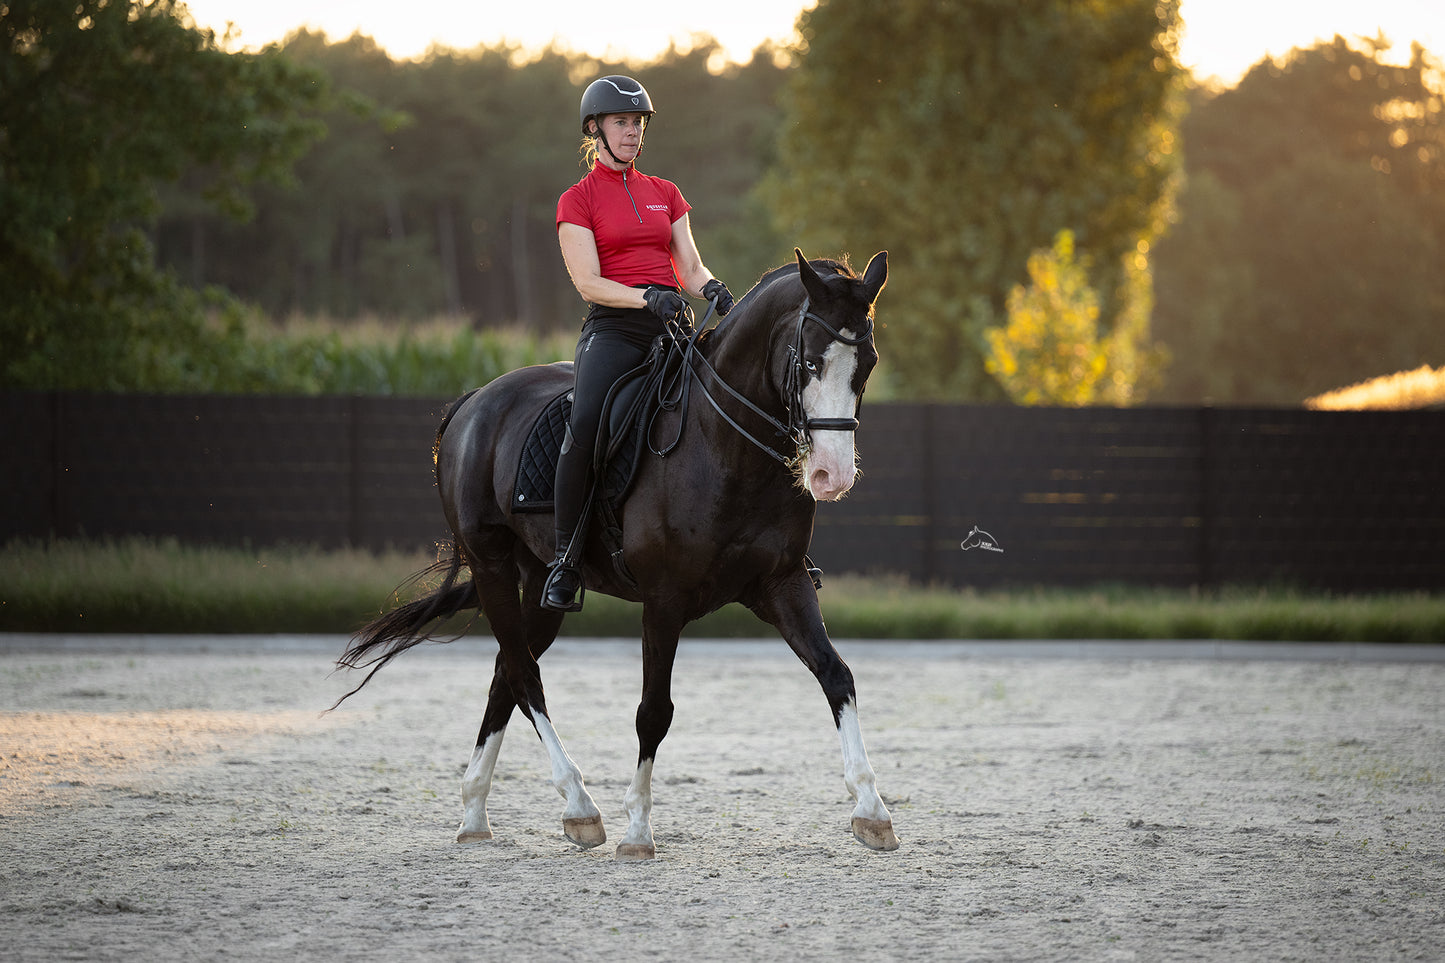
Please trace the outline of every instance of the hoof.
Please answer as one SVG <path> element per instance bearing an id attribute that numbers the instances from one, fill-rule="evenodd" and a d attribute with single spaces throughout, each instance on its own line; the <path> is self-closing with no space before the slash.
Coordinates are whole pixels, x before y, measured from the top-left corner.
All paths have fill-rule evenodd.
<path id="1" fill-rule="evenodd" d="M 899 840 L 895 834 L 890 820 L 878 820 L 856 817 L 852 821 L 852 832 L 856 839 L 868 848 L 883 851 L 892 851 L 899 848 Z"/>
<path id="2" fill-rule="evenodd" d="M 606 835 L 601 815 L 589 816 L 591 817 L 567 818 L 563 820 L 564 835 L 572 842 L 581 848 L 590 849 L 602 844 L 606 841 Z"/>
<path id="3" fill-rule="evenodd" d="M 456 838 L 458 844 L 474 843 L 493 839 L 493 834 L 489 829 L 483 830 L 467 830 L 463 829 L 458 831 Z"/>
<path id="4" fill-rule="evenodd" d="M 615 859 L 620 862 L 641 861 L 655 859 L 655 848 L 652 844 L 629 843 L 623 843 L 618 846 Z"/>

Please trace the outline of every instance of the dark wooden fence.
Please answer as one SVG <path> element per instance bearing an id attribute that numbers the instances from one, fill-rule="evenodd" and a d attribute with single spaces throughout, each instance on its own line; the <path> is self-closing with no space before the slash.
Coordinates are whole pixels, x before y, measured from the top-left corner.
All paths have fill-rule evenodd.
<path id="1" fill-rule="evenodd" d="M 1126 584 L 1170 586 L 1283 583 L 1330 589 L 1445 588 L 1445 412 L 1359 413 L 1222 409 L 1036 409 L 949 405 L 869 404 L 858 437 L 863 475 L 846 501 L 819 507 L 812 556 L 828 572 L 902 573 L 918 581 L 977 586 Z M 0 394 L 2 500 L 0 537 L 169 535 L 193 542 L 382 547 L 428 545 L 445 534 L 431 474 L 431 440 L 447 399 L 112 396 L 69 394 Z M 998 551 L 959 547 L 974 526 L 990 535 Z"/>

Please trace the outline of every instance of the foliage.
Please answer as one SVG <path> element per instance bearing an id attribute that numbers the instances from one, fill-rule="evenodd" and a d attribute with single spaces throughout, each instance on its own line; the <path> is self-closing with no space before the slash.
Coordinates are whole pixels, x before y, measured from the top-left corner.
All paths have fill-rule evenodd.
<path id="1" fill-rule="evenodd" d="M 263 633 L 349 633 L 377 614 L 427 587 L 405 583 L 429 561 L 424 554 L 404 552 L 322 551 L 312 547 L 219 548 L 135 538 L 110 541 L 15 541 L 0 547 L 0 631 Z M 899 580 L 827 577 L 820 598 L 834 639 L 1227 639 L 1297 641 L 1434 642 L 1445 635 L 1445 595 L 1421 593 L 1346 596 L 1231 588 L 1212 593 L 1111 587 L 984 592 L 912 585 Z M 582 613 L 567 617 L 565 634 L 638 638 L 641 628 L 639 606 L 594 593 Z M 774 632 L 741 606 L 731 605 L 688 627 L 689 637 L 771 637 Z M 468 628 L 461 617 L 445 628 L 449 634 Z M 484 620 L 471 628 L 474 635 L 488 632 Z"/>
<path id="2" fill-rule="evenodd" d="M 397 395 L 452 397 L 519 367 L 571 359 L 576 339 L 564 334 L 542 337 L 529 330 L 493 328 L 480 331 L 463 320 L 439 320 L 424 324 L 382 324 L 376 321 L 344 324 L 309 322 L 279 326 L 253 320 L 247 349 L 253 351 L 255 364 L 271 372 L 283 392 L 296 394 Z"/>
<path id="3" fill-rule="evenodd" d="M 198 194 L 210 205 L 231 215 L 247 213 L 246 185 L 285 179 L 290 164 L 319 132 L 307 114 L 324 97 L 324 79 L 270 50 L 257 54 L 226 54 L 209 31 L 198 31 L 184 22 L 184 7 L 172 0 L 109 3 L 101 0 L 7 0 L 0 26 L 0 289 L 0 382 L 9 387 L 129 389 L 144 386 L 150 370 L 178 351 L 204 366 L 222 347 L 207 337 L 202 309 L 224 298 L 187 289 L 155 266 L 141 225 L 157 208 L 157 185 L 195 170 Z"/>
<path id="4" fill-rule="evenodd" d="M 784 71 L 764 49 L 751 63 L 715 74 L 707 67 L 717 45 L 706 42 L 640 67 L 600 63 L 549 49 L 527 60 L 510 46 L 434 51 L 421 61 L 394 61 L 369 38 L 358 35 L 334 44 L 321 34 L 301 31 L 286 39 L 284 55 L 326 74 L 347 97 L 338 97 L 324 117 L 332 133 L 296 167 L 301 189 L 259 188 L 253 196 L 258 216 L 246 225 L 234 225 L 196 208 L 182 191 L 172 196 L 154 231 L 161 257 L 195 284 L 219 283 L 279 318 L 296 312 L 346 318 L 367 314 L 409 318 L 462 314 L 485 326 L 527 323 L 542 331 L 575 331 L 585 308 L 567 279 L 554 235 L 557 197 L 581 176 L 577 103 L 584 83 L 604 73 L 632 73 L 650 88 L 659 110 L 639 168 L 676 181 L 693 207 L 692 224 L 705 260 L 740 294 L 765 269 L 783 261 L 791 250 L 771 235 L 762 208 L 747 195 L 769 158 L 777 114 L 770 108 Z"/>
<path id="5" fill-rule="evenodd" d="M 395 61 L 364 35 L 333 43 L 305 30 L 258 54 L 229 54 L 173 0 L 6 0 L 0 35 L 0 388 L 179 391 L 444 391 L 491 376 L 491 357 L 565 355 L 547 336 L 575 331 L 582 307 L 561 266 L 553 224 L 556 196 L 577 177 L 576 97 L 586 80 L 606 72 L 631 72 L 651 87 L 659 109 L 642 168 L 677 180 L 694 206 L 693 225 L 706 261 L 739 294 L 798 245 L 813 256 L 891 249 L 893 283 L 879 317 L 883 364 L 871 390 L 888 397 L 1135 404 L 1155 389 L 1163 342 L 1173 359 L 1158 401 L 1285 404 L 1367 376 L 1445 362 L 1445 71 L 1418 47 L 1404 67 L 1381 63 L 1384 38 L 1349 45 L 1339 38 L 1255 67 L 1234 90 L 1191 90 L 1190 112 L 1180 127 L 1177 3 L 969 0 L 965 2 L 824 0 L 803 15 L 799 50 L 758 49 L 750 63 L 718 68 L 717 44 L 704 38 L 646 64 L 603 63 L 550 49 L 526 58 L 516 47 L 437 50 L 421 61 Z M 1091 391 L 1040 390 L 1002 363 L 1044 337 L 1045 298 L 1032 265 L 1067 230 L 1098 309 L 1096 325 L 1065 337 L 1107 367 Z M 273 317 L 398 318 L 393 333 L 277 332 L 237 300 Z M 537 334 L 525 348 L 510 329 L 497 350 L 482 332 L 521 324 Z M 423 336 L 415 321 L 442 316 L 458 319 Z M 441 369 L 429 380 L 406 371 L 422 360 Z M 1173 206 L 1181 152 L 1189 178 Z"/>
<path id="6" fill-rule="evenodd" d="M 260 632 L 347 632 L 375 615 L 400 580 L 391 573 L 408 570 L 418 556 L 412 553 L 327 552 L 309 546 L 283 546 L 254 550 L 182 545 L 175 540 L 129 539 L 98 541 L 10 542 L 0 552 L 3 592 L 0 598 L 0 631 L 165 632 L 221 632 L 245 630 Z"/>
<path id="7" fill-rule="evenodd" d="M 1017 285 L 1007 297 L 1007 324 L 984 331 L 987 348 L 985 365 L 1013 402 L 1026 405 L 1055 405 L 1128 404 L 1141 377 L 1135 334 L 1142 328 L 1147 331 L 1147 275 L 1144 268 L 1133 267 L 1125 274 L 1143 289 L 1130 300 L 1131 314 L 1111 331 L 1101 331 L 1099 297 L 1089 283 L 1088 267 L 1076 261 L 1073 233 L 1066 230 L 1059 233 L 1052 248 L 1035 251 L 1028 259 L 1029 286 Z"/>
<path id="8" fill-rule="evenodd" d="M 136 354 L 143 363 L 132 379 L 144 391 L 167 393 L 390 395 L 452 397 L 512 370 L 528 365 L 570 359 L 576 343 L 569 335 L 539 336 L 530 330 L 496 328 L 479 330 L 462 319 L 439 319 L 423 323 L 383 322 L 373 319 L 340 324 L 315 320 L 278 324 L 226 302 L 202 326 L 203 335 L 183 351 L 171 345 L 151 345 Z"/>
<path id="9" fill-rule="evenodd" d="M 1362 377 L 1445 360 L 1445 275 L 1438 267 L 1445 262 L 1445 95 L 1439 63 L 1416 46 L 1408 66 L 1382 63 L 1383 40 L 1352 47 L 1339 38 L 1254 67 L 1233 90 L 1194 92 L 1195 104 L 1183 128 L 1189 182 L 1180 199 L 1180 224 L 1157 249 L 1155 331 L 1175 356 L 1164 396 L 1169 401 L 1286 404 Z"/>
<path id="10" fill-rule="evenodd" d="M 895 264 L 887 307 L 881 314 L 885 361 L 902 394 L 923 398 L 988 399 L 1001 395 L 984 366 L 983 332 L 1004 316 L 1008 293 L 1025 279 L 1028 256 L 1066 229 L 1096 267 L 1102 325 L 1112 333 L 1127 315 L 1131 338 L 1147 338 L 1129 301 L 1140 292 L 1124 275 L 1125 255 L 1145 255 L 1163 228 L 1172 203 L 1179 82 L 1177 3 L 1136 0 L 1086 4 L 1051 0 L 977 0 L 947 4 L 918 0 L 881 4 L 858 0 L 823 0 L 799 22 L 805 46 L 786 89 L 779 161 L 769 192 L 783 234 L 811 250 L 892 250 Z"/>

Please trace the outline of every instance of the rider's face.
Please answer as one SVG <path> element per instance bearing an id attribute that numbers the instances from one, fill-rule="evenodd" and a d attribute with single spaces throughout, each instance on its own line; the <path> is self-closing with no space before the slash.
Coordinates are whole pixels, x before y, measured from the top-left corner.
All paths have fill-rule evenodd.
<path id="1" fill-rule="evenodd" d="M 646 115 L 640 113 L 607 114 L 598 119 L 597 123 L 617 161 L 624 165 L 631 163 L 640 151 L 646 126 Z M 601 157 L 609 163 L 613 159 L 602 150 Z"/>

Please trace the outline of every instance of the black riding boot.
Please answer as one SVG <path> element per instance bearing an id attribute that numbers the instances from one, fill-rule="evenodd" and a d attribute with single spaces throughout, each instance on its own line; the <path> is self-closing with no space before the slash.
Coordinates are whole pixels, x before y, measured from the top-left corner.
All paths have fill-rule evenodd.
<path id="1" fill-rule="evenodd" d="M 574 443 L 569 426 L 559 457 L 554 483 L 554 499 L 556 522 L 556 557 L 551 566 L 552 570 L 545 585 L 541 603 L 543 607 L 565 612 L 578 611 L 582 609 L 582 579 L 577 565 L 585 532 L 578 532 L 585 506 L 593 452 Z M 574 535 L 577 534 L 577 545 L 573 547 Z"/>

